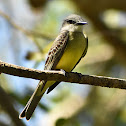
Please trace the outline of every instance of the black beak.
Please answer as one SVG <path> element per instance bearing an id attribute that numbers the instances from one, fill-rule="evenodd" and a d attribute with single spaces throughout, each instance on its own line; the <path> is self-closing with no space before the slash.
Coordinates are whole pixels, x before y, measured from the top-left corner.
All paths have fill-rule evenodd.
<path id="1" fill-rule="evenodd" d="M 89 23 L 85 22 L 78 22 L 75 24 L 80 25 L 85 25 Z"/>

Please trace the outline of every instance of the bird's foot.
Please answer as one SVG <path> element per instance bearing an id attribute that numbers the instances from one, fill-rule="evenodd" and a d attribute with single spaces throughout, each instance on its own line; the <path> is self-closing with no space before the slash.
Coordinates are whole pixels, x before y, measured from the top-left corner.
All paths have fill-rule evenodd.
<path id="1" fill-rule="evenodd" d="M 62 69 L 60 69 L 60 74 L 61 74 L 65 76 L 66 75 L 66 71 Z"/>

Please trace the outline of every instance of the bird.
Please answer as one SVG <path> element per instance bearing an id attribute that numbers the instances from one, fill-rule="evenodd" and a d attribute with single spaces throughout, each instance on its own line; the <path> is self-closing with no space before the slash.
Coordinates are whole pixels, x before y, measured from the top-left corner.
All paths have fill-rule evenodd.
<path id="1" fill-rule="evenodd" d="M 85 55 L 86 55 L 88 47 L 88 39 L 87 35 L 83 33 L 84 27 L 87 23 L 80 15 L 74 14 L 70 14 L 70 15 L 66 17 L 63 21 L 62 26 L 60 30 L 60 32 L 54 41 L 48 53 L 47 58 L 45 64 L 44 70 L 63 70 L 67 72 L 71 72 Z M 25 117 L 27 121 L 28 120 L 30 119 L 37 105 L 42 97 L 48 88 L 47 94 L 53 90 L 60 82 L 56 81 L 50 81 L 40 80 L 37 87 L 31 97 L 27 103 L 25 107 L 19 116 L 20 120 L 21 119 Z"/>

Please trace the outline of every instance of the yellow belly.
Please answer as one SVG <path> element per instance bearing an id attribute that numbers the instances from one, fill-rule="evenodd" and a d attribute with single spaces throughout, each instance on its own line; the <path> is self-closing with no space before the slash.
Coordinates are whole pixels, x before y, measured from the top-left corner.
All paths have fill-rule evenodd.
<path id="1" fill-rule="evenodd" d="M 67 44 L 66 49 L 65 49 L 63 54 L 55 69 L 62 69 L 66 71 L 66 72 L 70 72 L 74 67 L 82 55 L 86 47 L 86 39 L 85 39 L 83 34 L 81 33 L 75 33 L 71 35 L 70 34 L 69 40 Z M 54 84 L 56 82 L 54 81 L 47 81 L 46 85 L 44 87 L 43 92 L 45 92 L 47 88 Z"/>
<path id="2" fill-rule="evenodd" d="M 86 39 L 85 39 L 83 34 L 81 33 L 73 33 L 72 36 L 71 34 L 65 50 L 64 51 L 64 52 L 59 62 L 56 67 L 56 69 L 62 69 L 68 72 L 70 72 L 76 64 L 82 55 L 86 47 Z"/>

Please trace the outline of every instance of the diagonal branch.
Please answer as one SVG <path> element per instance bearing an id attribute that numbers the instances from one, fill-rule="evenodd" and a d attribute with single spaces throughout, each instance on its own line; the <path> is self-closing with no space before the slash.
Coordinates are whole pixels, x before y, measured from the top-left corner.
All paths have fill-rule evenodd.
<path id="1" fill-rule="evenodd" d="M 25 126 L 25 125 L 18 117 L 18 113 L 15 109 L 12 103 L 12 100 L 10 96 L 0 87 L 0 104 L 2 107 L 8 114 L 13 121 L 15 126 Z M 0 122 L 0 126 L 3 126 L 1 124 Z"/>
<path id="2" fill-rule="evenodd" d="M 16 65 L 10 64 L 0 61 L 0 72 L 3 73 L 12 75 L 22 77 L 35 79 L 40 80 L 50 80 L 61 81 L 74 83 L 85 84 L 97 86 L 99 86 L 113 88 L 126 89 L 126 80 L 124 79 L 114 78 L 101 76 L 89 75 L 83 75 L 79 73 L 71 72 L 70 73 L 66 72 L 65 71 L 65 76 L 63 71 L 55 71 L 53 70 L 49 71 L 45 70 L 43 71 L 34 69 L 30 69 L 25 67 L 18 66 Z"/>
<path id="3" fill-rule="evenodd" d="M 11 26 L 16 29 L 20 31 L 26 35 L 28 36 L 32 36 L 40 38 L 45 38 L 43 39 L 51 40 L 55 37 L 54 36 L 48 35 L 34 31 L 30 30 L 26 30 L 26 29 L 18 25 L 6 14 L 0 10 L 0 16 L 1 16 L 6 19 Z"/>

